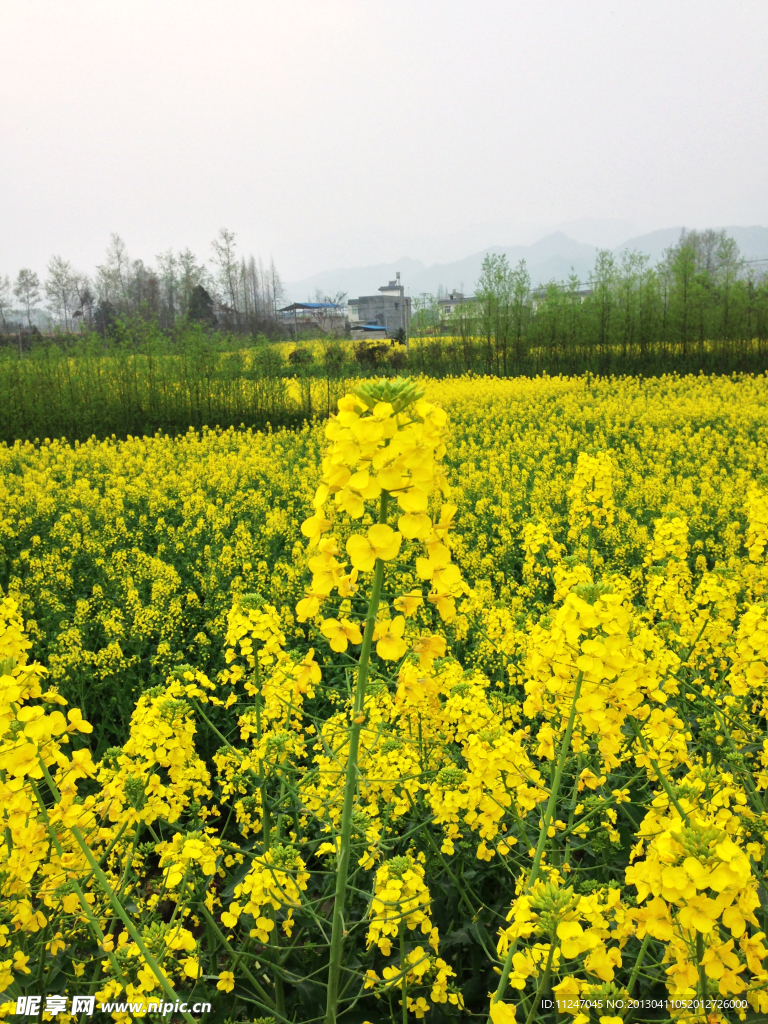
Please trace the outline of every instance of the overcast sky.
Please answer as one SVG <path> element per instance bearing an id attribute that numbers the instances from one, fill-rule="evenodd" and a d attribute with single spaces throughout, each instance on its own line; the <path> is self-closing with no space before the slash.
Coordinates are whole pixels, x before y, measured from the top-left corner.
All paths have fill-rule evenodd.
<path id="1" fill-rule="evenodd" d="M 562 224 L 579 240 L 614 245 L 628 235 L 674 225 L 768 224 L 768 3 L 760 0 L 215 0 L 0 0 L 0 273 L 13 275 L 25 264 L 43 272 L 50 254 L 61 254 L 86 271 L 102 260 L 111 231 L 123 235 L 131 254 L 151 262 L 162 249 L 189 247 L 205 258 L 220 226 L 232 228 L 243 251 L 273 257 L 286 280 L 330 268 L 409 256 L 431 261 L 455 259 L 487 245 L 525 243 Z"/>

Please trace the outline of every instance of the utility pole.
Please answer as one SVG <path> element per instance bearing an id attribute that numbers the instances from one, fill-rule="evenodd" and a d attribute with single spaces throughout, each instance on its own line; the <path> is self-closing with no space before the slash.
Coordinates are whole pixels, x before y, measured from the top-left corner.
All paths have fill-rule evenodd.
<path id="1" fill-rule="evenodd" d="M 404 296 L 405 300 L 405 328 L 406 350 L 406 354 L 409 355 L 409 338 L 410 330 L 409 332 L 410 324 L 409 309 L 410 295 Z"/>
<path id="2" fill-rule="evenodd" d="M 405 338 L 406 349 L 406 353 L 409 354 L 409 327 L 408 306 L 409 296 L 405 296 L 405 290 L 401 283 L 401 275 L 399 271 L 396 274 L 396 280 L 401 290 L 402 308 L 402 327 Z"/>

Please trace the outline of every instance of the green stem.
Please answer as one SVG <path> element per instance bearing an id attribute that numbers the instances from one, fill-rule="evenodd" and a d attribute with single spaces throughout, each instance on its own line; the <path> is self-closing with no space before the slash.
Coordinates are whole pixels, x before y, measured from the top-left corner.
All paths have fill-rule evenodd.
<path id="1" fill-rule="evenodd" d="M 285 787 L 286 789 L 284 761 L 280 765 L 280 776 L 281 780 L 280 787 L 280 791 L 277 802 L 277 811 L 275 831 L 275 840 L 276 844 L 280 844 L 281 840 L 282 816 L 283 818 L 282 810 L 285 797 Z"/>
<path id="2" fill-rule="evenodd" d="M 274 1001 L 242 962 L 242 958 L 239 952 L 231 963 L 232 972 L 238 968 L 251 984 L 254 990 L 272 1012 L 275 1008 Z M 227 938 L 221 930 L 203 902 L 201 901 L 198 906 L 206 921 L 213 932 L 219 939 L 227 953 L 231 956 L 231 947 Z"/>
<path id="3" fill-rule="evenodd" d="M 345 934 L 344 915 L 351 847 L 352 814 L 358 774 L 358 754 L 360 733 L 364 718 L 364 703 L 373 637 L 383 581 L 384 564 L 380 558 L 375 561 L 373 584 L 369 602 L 358 670 L 351 725 L 349 731 L 349 747 L 347 761 L 334 901 L 329 963 L 327 998 L 325 1024 L 336 1024 L 343 945 Z M 379 523 L 386 524 L 388 492 L 382 491 L 380 502 Z"/>
<path id="4" fill-rule="evenodd" d="M 105 937 L 97 918 L 87 900 L 78 880 L 72 878 L 71 883 L 78 898 L 84 914 L 99 944 L 103 947 L 105 941 Z M 65 852 L 51 823 L 45 805 L 34 782 L 30 777 L 29 782 L 39 805 L 51 839 L 60 859 L 64 860 Z M 108 959 L 117 979 L 121 980 L 125 984 L 125 978 L 121 968 L 113 953 L 105 950 Z M 42 955 L 41 960 L 46 959 Z"/>
<path id="5" fill-rule="evenodd" d="M 657 760 L 652 757 L 647 743 L 634 718 L 629 717 L 629 721 L 648 758 L 650 763 L 669 799 L 678 812 L 682 820 L 688 824 L 689 820 L 688 816 L 675 795 L 666 776 L 660 767 Z"/>
<path id="6" fill-rule="evenodd" d="M 105 863 L 110 854 L 121 838 L 128 827 L 129 822 L 125 822 L 100 857 L 98 861 L 99 865 Z M 82 881 L 82 885 L 87 885 L 92 877 L 92 873 L 89 872 Z"/>
<path id="7" fill-rule="evenodd" d="M 643 941 L 632 971 L 627 988 L 627 995 L 631 996 L 642 966 L 651 936 L 647 931 Z"/>
<path id="8" fill-rule="evenodd" d="M 564 838 L 566 845 L 565 861 L 563 866 L 569 865 L 571 852 L 570 834 L 573 827 L 575 815 L 575 810 L 578 804 L 578 787 L 581 764 L 581 755 L 578 755 L 578 761 L 571 798 L 568 821 Z"/>
<path id="9" fill-rule="evenodd" d="M 706 1005 L 707 1003 L 707 981 L 705 968 L 702 962 L 704 955 L 704 943 L 703 934 L 697 930 L 696 935 L 696 953 L 698 965 L 698 970 L 700 997 L 702 1002 L 701 1011 L 703 1018 L 707 1019 Z"/>
<path id="10" fill-rule="evenodd" d="M 275 1005 L 277 1010 L 281 1015 L 285 1016 L 285 998 L 283 980 L 279 970 L 274 971 L 275 999 Z M 270 916 L 274 924 L 269 936 L 269 945 L 273 952 L 274 961 L 279 967 L 280 961 L 279 937 L 277 931 L 277 923 L 275 909 L 272 906 Z"/>
<path id="11" fill-rule="evenodd" d="M 137 821 L 131 848 L 125 863 L 120 885 L 117 896 L 122 897 L 128 878 L 128 873 L 132 865 L 132 862 L 138 845 L 138 841 L 142 830 L 142 822 Z"/>
<path id="12" fill-rule="evenodd" d="M 645 956 L 651 937 L 647 931 L 643 940 L 636 960 L 631 973 L 627 988 L 627 1000 L 631 999 Z M 623 1015 L 626 1024 L 630 1024 L 634 1016 L 636 1007 L 632 1007 L 627 1009 Z"/>
<path id="13" fill-rule="evenodd" d="M 537 879 L 549 827 L 555 811 L 562 777 L 570 747 L 576 712 L 576 704 L 579 698 L 583 679 L 583 673 L 579 672 L 576 683 L 568 722 L 559 753 L 555 774 L 532 866 L 527 888 L 530 889 Z"/>
<path id="14" fill-rule="evenodd" d="M 267 793 L 266 779 L 263 760 L 259 758 L 259 767 L 260 790 L 262 806 L 262 846 L 265 853 L 271 847 L 271 831 L 270 810 Z M 261 707 L 262 685 L 260 667 L 257 654 L 255 661 L 255 677 L 257 690 L 255 703 L 256 707 L 256 731 L 257 745 L 260 750 L 262 736 Z"/>
<path id="15" fill-rule="evenodd" d="M 576 712 L 576 704 L 579 698 L 584 673 L 580 671 L 577 678 L 566 730 L 561 744 L 554 778 L 542 825 L 526 890 L 530 889 L 537 879 L 550 823 L 555 811 L 561 781 L 570 747 Z M 518 944 L 516 939 L 510 945 L 497 989 L 492 999 L 494 1003 L 501 999 L 506 989 L 512 965 L 512 960 Z M 492 1024 L 488 1016 L 488 1024 Z"/>
<path id="16" fill-rule="evenodd" d="M 531 1007 L 526 1020 L 525 1024 L 532 1024 L 533 1020 L 542 998 L 547 994 L 551 972 L 553 957 L 557 944 L 553 935 L 551 943 L 548 957 L 543 975 L 535 993 Z"/>
<path id="17" fill-rule="evenodd" d="M 402 918 L 399 925 L 400 937 L 401 969 L 402 973 L 401 995 L 402 997 L 402 1024 L 408 1024 L 407 1017 L 407 971 L 405 945 L 405 922 Z"/>
<path id="18" fill-rule="evenodd" d="M 127 879 L 128 871 L 134 855 L 138 842 L 138 837 L 142 827 L 142 823 L 137 821 L 131 850 L 125 864 L 125 868 L 117 894 L 118 899 L 122 899 L 123 893 Z M 107 933 L 107 937 L 112 935 L 118 919 L 113 915 Z M 105 858 L 102 856 L 99 860 L 99 864 L 104 863 Z M 86 877 L 90 879 L 92 872 Z"/>
<path id="19" fill-rule="evenodd" d="M 110 884 L 77 826 L 71 826 L 70 831 L 85 857 L 99 885 L 111 904 L 114 911 L 121 920 L 141 954 L 165 993 L 174 1003 L 180 1001 L 178 996 L 156 960 L 149 950 L 119 901 Z M 57 802 L 61 800 L 60 794 L 42 758 L 38 760 L 50 790 Z M 182 1015 L 188 1024 L 196 1024 L 189 1013 L 183 1011 Z"/>

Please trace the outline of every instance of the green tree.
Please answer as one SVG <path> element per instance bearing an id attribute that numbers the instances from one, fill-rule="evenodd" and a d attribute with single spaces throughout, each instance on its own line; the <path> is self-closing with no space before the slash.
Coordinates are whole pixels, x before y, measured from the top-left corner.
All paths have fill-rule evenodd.
<path id="1" fill-rule="evenodd" d="M 221 228 L 218 237 L 211 243 L 214 255 L 213 260 L 219 268 L 218 275 L 225 299 L 225 308 L 234 322 L 233 326 L 239 327 L 240 313 L 239 295 L 241 288 L 240 276 L 241 268 L 236 255 L 235 233 L 225 228 Z"/>
<path id="2" fill-rule="evenodd" d="M 98 266 L 96 284 L 100 302 L 108 302 L 125 317 L 133 312 L 130 299 L 131 285 L 131 263 L 124 240 L 117 234 L 113 232 L 107 252 L 105 263 Z"/>
<path id="3" fill-rule="evenodd" d="M 212 326 L 216 323 L 216 318 L 214 312 L 214 302 L 207 290 L 200 283 L 192 289 L 189 301 L 187 315 L 189 320 Z"/>
<path id="4" fill-rule="evenodd" d="M 440 309 L 437 298 L 433 294 L 425 292 L 414 298 L 413 313 L 411 324 L 411 333 L 414 333 L 421 339 L 434 335 L 440 320 Z"/>
<path id="5" fill-rule="evenodd" d="M 679 344 L 683 358 L 687 357 L 696 327 L 697 309 L 700 315 L 701 304 L 699 292 L 701 287 L 696 249 L 693 244 L 687 243 L 684 234 L 678 245 L 666 251 L 669 321 L 671 339 Z"/>
<path id="6" fill-rule="evenodd" d="M 511 321 L 515 360 L 520 372 L 528 355 L 528 329 L 531 313 L 530 293 L 531 289 L 531 279 L 524 258 L 517 265 L 510 275 L 511 295 Z"/>
<path id="7" fill-rule="evenodd" d="M 77 292 L 74 274 L 70 263 L 59 256 L 53 256 L 48 265 L 48 276 L 45 283 L 45 291 L 49 309 L 55 321 L 64 327 L 65 331 L 69 332 L 71 328 L 71 317 L 77 305 Z"/>
<path id="8" fill-rule="evenodd" d="M 648 262 L 648 256 L 638 252 L 623 251 L 617 273 L 617 294 L 616 311 L 618 323 L 618 334 L 621 340 L 622 357 L 626 359 L 627 355 L 632 352 L 638 338 L 640 322 L 639 315 L 642 291 L 642 285 Z"/>
<path id="9" fill-rule="evenodd" d="M 37 274 L 29 268 L 22 268 L 19 272 L 13 290 L 14 294 L 22 304 L 30 329 L 32 328 L 31 315 L 32 310 L 36 303 L 40 301 L 40 280 Z"/>
<path id="10" fill-rule="evenodd" d="M 716 252 L 716 264 L 713 275 L 715 280 L 717 305 L 719 312 L 718 332 L 725 343 L 733 336 L 735 313 L 738 309 L 738 297 L 745 290 L 739 287 L 745 265 L 736 241 L 722 232 Z"/>
<path id="11" fill-rule="evenodd" d="M 613 254 L 608 250 L 599 250 L 597 256 L 596 263 L 589 276 L 591 294 L 585 302 L 585 309 L 591 322 L 593 332 L 590 337 L 592 344 L 596 346 L 600 357 L 604 357 L 611 342 L 616 300 L 616 289 L 617 269 Z"/>
<path id="12" fill-rule="evenodd" d="M 509 341 L 513 334 L 513 274 L 505 254 L 489 253 L 484 258 L 476 291 L 476 299 L 479 311 L 480 329 L 486 344 L 486 354 L 487 370 L 507 375 L 507 367 Z"/>
<path id="13" fill-rule="evenodd" d="M 8 334 L 10 329 L 8 319 L 12 312 L 11 299 L 11 288 L 9 276 L 0 277 L 0 325 L 2 325 L 2 330 L 4 334 Z"/>

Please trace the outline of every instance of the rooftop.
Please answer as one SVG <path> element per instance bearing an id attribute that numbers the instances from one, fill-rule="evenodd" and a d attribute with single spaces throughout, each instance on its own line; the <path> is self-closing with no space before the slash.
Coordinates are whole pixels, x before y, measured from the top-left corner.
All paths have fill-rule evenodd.
<path id="1" fill-rule="evenodd" d="M 343 307 L 339 304 L 327 302 L 313 302 L 301 303 L 295 302 L 290 305 L 282 308 L 277 312 L 285 312 L 297 310 L 332 309 L 339 309 Z"/>

